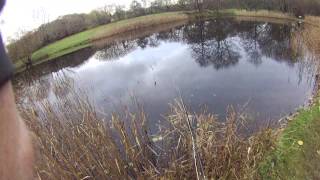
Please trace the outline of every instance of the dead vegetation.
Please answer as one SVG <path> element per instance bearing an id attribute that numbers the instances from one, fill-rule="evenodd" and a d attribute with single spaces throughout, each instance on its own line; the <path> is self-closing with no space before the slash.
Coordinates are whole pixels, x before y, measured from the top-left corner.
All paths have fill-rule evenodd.
<path id="1" fill-rule="evenodd" d="M 316 85 L 316 92 L 319 87 L 320 87 L 318 82 L 319 80 L 319 75 L 320 71 L 319 70 L 320 64 L 319 60 L 320 54 L 320 40 L 319 36 L 320 32 L 320 28 L 319 24 L 320 22 L 320 18 L 312 16 L 306 16 L 303 25 L 301 22 L 300 27 L 299 27 L 293 32 L 290 43 L 293 54 L 293 56 L 299 56 L 305 58 L 300 60 L 300 62 L 304 64 L 304 68 L 309 71 L 313 71 L 315 75 Z"/>
<path id="2" fill-rule="evenodd" d="M 293 50 L 297 50 L 302 48 L 306 48 L 306 50 L 310 52 L 310 53 L 318 56 L 320 53 L 320 38 L 319 36 L 320 32 L 320 28 L 319 23 L 320 25 L 320 19 L 319 17 L 311 16 L 306 16 L 304 22 L 303 27 L 293 33 L 291 44 Z"/>
<path id="3" fill-rule="evenodd" d="M 156 135 L 149 134 L 148 125 L 148 119 L 141 106 L 136 113 L 124 112 L 120 114 L 114 114 L 110 117 L 98 111 L 83 93 L 72 91 L 54 101 L 44 100 L 39 101 L 31 100 L 27 106 L 20 105 L 20 112 L 33 133 L 38 151 L 35 169 L 37 177 L 41 179 L 254 179 L 259 178 L 258 166 L 265 153 L 274 147 L 274 133 L 267 128 L 250 137 L 242 136 L 239 132 L 244 126 L 239 122 L 243 122 L 233 108 L 229 108 L 227 117 L 225 121 L 219 121 L 215 115 L 205 112 L 199 114 L 191 113 L 182 100 L 176 100 L 171 106 L 171 111 L 162 127 Z M 60 85 L 56 88 L 61 89 L 70 88 Z"/>
<path id="4" fill-rule="evenodd" d="M 320 19 L 319 17 L 307 16 L 305 21 L 311 23 L 311 25 L 306 25 L 302 34 L 305 41 L 305 43 L 310 50 L 315 54 L 320 54 L 320 36 L 319 38 L 320 30 Z"/>

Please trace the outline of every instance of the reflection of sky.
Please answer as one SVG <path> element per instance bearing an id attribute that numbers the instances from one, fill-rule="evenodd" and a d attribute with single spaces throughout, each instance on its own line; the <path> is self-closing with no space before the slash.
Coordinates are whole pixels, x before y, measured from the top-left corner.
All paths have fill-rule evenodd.
<path id="1" fill-rule="evenodd" d="M 188 45 L 182 43 L 162 42 L 158 47 L 154 48 L 137 49 L 116 61 L 100 61 L 93 57 L 84 64 L 79 67 L 73 69 L 76 74 L 75 82 L 78 86 L 87 90 L 89 97 L 93 98 L 99 107 L 108 112 L 113 111 L 122 105 L 127 105 L 131 103 L 130 96 L 134 95 L 143 103 L 148 114 L 155 120 L 161 119 L 159 115 L 168 112 L 168 103 L 172 102 L 174 98 L 179 97 L 179 90 L 187 104 L 195 111 L 199 111 L 201 105 L 206 104 L 209 110 L 217 113 L 223 116 L 228 105 L 243 105 L 250 100 L 249 111 L 260 113 L 262 119 L 274 118 L 289 112 L 293 111 L 300 105 L 304 103 L 311 92 L 310 84 L 305 80 L 299 83 L 298 68 L 298 64 L 291 66 L 266 57 L 262 56 L 262 64 L 257 66 L 249 62 L 248 55 L 241 46 L 240 38 L 233 38 L 241 57 L 238 64 L 223 69 L 217 70 L 210 66 L 204 67 L 200 67 L 192 57 L 192 53 Z"/>
<path id="2" fill-rule="evenodd" d="M 89 87 L 94 86 L 95 88 L 89 93 L 94 95 L 98 101 L 111 101 L 115 103 L 119 103 L 117 101 L 125 100 L 129 94 L 136 95 L 142 95 L 148 99 L 156 99 L 160 100 L 169 96 L 172 91 L 164 91 L 156 96 L 152 95 L 154 93 L 155 85 L 160 85 L 159 83 L 168 75 L 172 74 L 172 72 L 166 72 L 164 75 L 163 72 L 168 70 L 168 63 L 171 62 L 169 67 L 179 68 L 179 61 L 172 61 L 175 59 L 179 59 L 181 54 L 188 54 L 187 50 L 187 46 L 179 43 L 169 43 L 171 44 L 160 45 L 160 48 L 151 48 L 147 50 L 138 49 L 117 61 L 111 61 L 107 62 L 99 61 L 94 58 L 91 59 L 84 65 L 75 70 L 78 77 L 80 86 L 85 87 Z M 162 52 L 168 52 L 165 54 Z M 165 86 L 159 86 L 163 88 Z"/>

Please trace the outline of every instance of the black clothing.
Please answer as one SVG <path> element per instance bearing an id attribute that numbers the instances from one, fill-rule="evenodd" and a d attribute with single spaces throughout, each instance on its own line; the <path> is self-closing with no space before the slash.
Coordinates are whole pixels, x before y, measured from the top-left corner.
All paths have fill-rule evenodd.
<path id="1" fill-rule="evenodd" d="M 1 87 L 13 76 L 14 70 L 13 66 L 6 53 L 5 48 L 2 41 L 2 37 L 0 35 L 0 87 Z"/>

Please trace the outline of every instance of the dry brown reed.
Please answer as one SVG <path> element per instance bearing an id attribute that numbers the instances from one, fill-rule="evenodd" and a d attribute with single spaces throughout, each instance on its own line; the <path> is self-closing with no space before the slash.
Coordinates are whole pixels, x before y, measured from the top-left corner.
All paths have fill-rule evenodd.
<path id="1" fill-rule="evenodd" d="M 45 100 L 29 102 L 27 106 L 20 105 L 21 114 L 34 134 L 38 151 L 35 169 L 37 177 L 41 179 L 255 179 L 260 178 L 257 171 L 260 160 L 274 145 L 274 133 L 270 130 L 263 130 L 250 137 L 241 136 L 238 132 L 240 128 L 238 115 L 233 108 L 229 108 L 227 117 L 224 122 L 218 121 L 217 116 L 204 112 L 199 114 L 191 113 L 182 100 L 177 100 L 171 106 L 171 111 L 166 118 L 168 123 L 164 123 L 163 127 L 156 136 L 150 134 L 148 130 L 148 120 L 142 108 L 136 113 L 113 114 L 110 119 L 96 109 L 84 94 L 73 90 L 69 94 L 54 101 Z M 57 88 L 65 88 L 60 86 Z"/>
<path id="2" fill-rule="evenodd" d="M 171 23 L 173 23 L 181 21 L 186 21 L 190 18 L 185 13 L 181 12 L 169 12 L 165 13 L 157 14 L 152 15 L 139 17 L 121 21 L 103 26 L 102 26 L 96 29 L 98 30 L 94 36 L 90 38 L 91 43 L 92 42 L 106 38 L 119 35 L 120 34 L 127 33 L 131 31 L 135 31 L 152 27 L 153 26 L 165 25 Z"/>
<path id="3" fill-rule="evenodd" d="M 262 130 L 258 133 L 250 137 L 241 136 L 239 132 L 242 128 L 242 120 L 231 106 L 228 110 L 228 116 L 224 122 L 219 121 L 216 115 L 204 112 L 199 114 L 190 114 L 183 101 L 177 100 L 171 107 L 171 114 L 167 118 L 170 123 L 170 127 L 166 129 L 167 133 L 163 133 L 170 147 L 167 147 L 170 153 L 168 164 L 165 168 L 165 172 L 162 177 L 166 179 L 255 179 L 259 178 L 258 167 L 260 161 L 265 153 L 269 151 L 274 145 L 275 134 L 269 129 Z"/>
<path id="4" fill-rule="evenodd" d="M 293 56 L 302 57 L 303 57 L 300 61 L 300 62 L 302 66 L 299 67 L 299 71 L 305 71 L 314 72 L 311 74 L 314 74 L 316 78 L 315 78 L 316 82 L 315 91 L 316 92 L 319 88 L 318 84 L 320 71 L 319 67 L 320 63 L 319 59 L 320 57 L 320 39 L 318 35 L 320 34 L 320 26 L 318 25 L 320 22 L 320 18 L 311 16 L 306 16 L 304 22 L 306 22 L 295 30 L 292 34 L 290 43 L 293 54 Z M 310 77 L 313 79 L 315 77 Z"/>
<path id="5" fill-rule="evenodd" d="M 267 18 L 272 19 L 270 18 L 278 19 L 295 20 L 296 20 L 296 18 L 289 14 L 275 11 L 261 10 L 256 11 L 238 10 L 232 10 L 233 13 L 237 16 L 251 17 L 262 18 Z"/>
<path id="6" fill-rule="evenodd" d="M 305 21 L 306 23 L 302 32 L 302 34 L 303 40 L 308 49 L 313 53 L 317 55 L 320 55 L 320 35 L 319 37 L 320 31 L 320 18 L 318 17 L 310 16 L 306 16 Z"/>

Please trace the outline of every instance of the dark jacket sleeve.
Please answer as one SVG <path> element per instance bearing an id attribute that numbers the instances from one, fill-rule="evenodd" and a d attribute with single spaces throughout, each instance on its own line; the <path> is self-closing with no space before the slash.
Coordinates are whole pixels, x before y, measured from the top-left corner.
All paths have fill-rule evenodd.
<path id="1" fill-rule="evenodd" d="M 1 35 L 0 38 L 0 87 L 1 87 L 13 76 L 13 72 L 14 72 L 13 66 L 6 53 L 4 45 L 2 39 Z"/>

